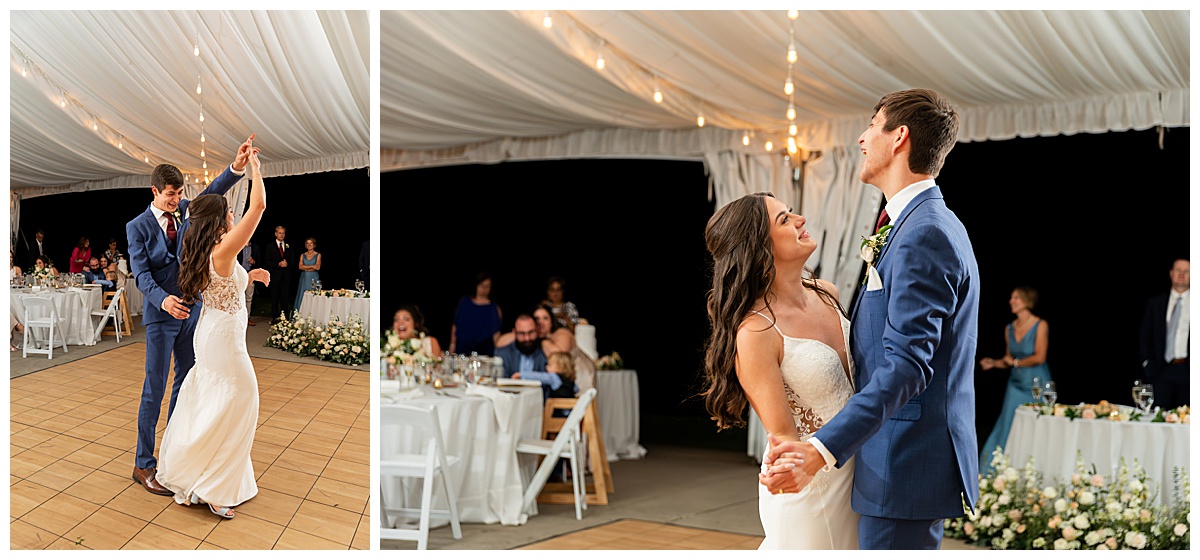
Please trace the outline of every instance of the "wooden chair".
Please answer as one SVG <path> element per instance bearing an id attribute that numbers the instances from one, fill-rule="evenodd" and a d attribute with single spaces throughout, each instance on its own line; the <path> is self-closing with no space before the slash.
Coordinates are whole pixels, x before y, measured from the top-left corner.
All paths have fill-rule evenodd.
<path id="1" fill-rule="evenodd" d="M 607 495 L 615 490 L 595 400 L 588 405 L 582 421 L 582 431 L 587 440 L 587 454 L 593 482 L 586 484 L 585 489 L 587 503 L 593 505 L 608 505 Z M 566 418 L 554 415 L 557 410 L 572 410 L 579 398 L 548 398 L 544 406 L 543 421 L 543 438 L 549 439 L 554 437 L 565 423 Z M 538 503 L 567 504 L 575 502 L 571 483 L 546 483 L 538 499 Z M 586 481 L 586 473 L 572 473 L 573 478 L 582 475 Z"/>
<path id="2" fill-rule="evenodd" d="M 102 335 L 115 335 L 119 329 L 121 336 L 132 336 L 132 330 L 133 320 L 129 309 L 128 300 L 123 287 L 115 291 L 107 291 L 103 293 L 101 310 L 106 310 L 115 298 L 118 302 L 117 312 L 118 316 L 113 323 L 119 326 L 106 326 L 96 338 L 98 341 Z"/>

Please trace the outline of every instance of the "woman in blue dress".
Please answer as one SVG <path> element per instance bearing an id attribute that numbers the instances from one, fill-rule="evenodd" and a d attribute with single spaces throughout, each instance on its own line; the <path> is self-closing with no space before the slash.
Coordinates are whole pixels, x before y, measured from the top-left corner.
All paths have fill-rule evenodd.
<path id="1" fill-rule="evenodd" d="M 999 417 L 982 448 L 979 466 L 981 474 L 989 471 L 992 454 L 996 447 L 1005 447 L 1016 409 L 1022 404 L 1032 402 L 1031 382 L 1036 376 L 1043 383 L 1052 380 L 1049 368 L 1046 362 L 1048 345 L 1048 323 L 1032 313 L 1038 298 L 1035 288 L 1027 286 L 1017 286 L 1012 293 L 1009 302 L 1010 308 L 1016 319 L 1005 328 L 1007 353 L 1001 359 L 983 358 L 979 363 L 983 370 L 1011 368 Z"/>
<path id="2" fill-rule="evenodd" d="M 455 313 L 451 329 L 449 352 L 469 355 L 472 351 L 482 355 L 493 355 L 495 348 L 495 341 L 499 337 L 502 324 L 502 314 L 500 308 L 490 297 L 492 282 L 491 276 L 484 271 L 476 276 L 471 295 L 465 296 L 461 299 Z"/>
<path id="3" fill-rule="evenodd" d="M 294 305 L 294 310 L 298 312 L 301 306 L 304 292 L 312 289 L 312 285 L 313 281 L 319 281 L 319 271 L 321 267 L 321 254 L 315 250 L 315 238 L 310 237 L 305 240 L 305 245 L 306 251 L 301 254 L 298 266 L 300 273 L 297 288 L 297 292 Z"/>

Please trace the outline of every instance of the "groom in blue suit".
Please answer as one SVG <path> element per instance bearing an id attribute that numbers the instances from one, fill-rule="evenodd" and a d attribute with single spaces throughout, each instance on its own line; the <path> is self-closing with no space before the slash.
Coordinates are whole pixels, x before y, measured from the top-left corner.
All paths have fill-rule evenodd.
<path id="1" fill-rule="evenodd" d="M 862 549 L 940 549 L 944 519 L 962 515 L 964 504 L 974 507 L 978 499 L 978 455 L 973 378 L 977 338 L 979 275 L 970 240 L 961 221 L 948 209 L 934 180 L 957 137 L 959 118 L 953 106 L 934 91 L 918 89 L 891 93 L 878 102 L 869 128 L 858 138 L 864 158 L 859 180 L 881 189 L 887 201 L 879 226 L 892 224 L 881 250 L 869 261 L 867 278 L 854 301 L 849 349 L 857 366 L 856 395 L 807 442 L 773 443 L 766 459 L 796 466 L 761 480 L 773 492 L 802 490 L 819 469 L 839 468 L 856 456 L 851 506 L 860 515 L 859 544 Z"/>
<path id="2" fill-rule="evenodd" d="M 178 283 L 180 254 L 184 235 L 189 225 L 188 207 L 190 200 L 181 198 L 184 178 L 177 167 L 162 163 L 154 169 L 151 176 L 153 200 L 149 207 L 126 225 L 130 266 L 138 288 L 144 294 L 143 324 L 146 330 L 145 376 L 138 416 L 138 439 L 133 479 L 151 493 L 167 496 L 175 494 L 156 480 L 155 436 L 163 396 L 174 352 L 175 372 L 168 412 L 168 420 L 173 411 L 182 382 L 194 364 L 193 334 L 201 306 L 199 301 L 190 307 L 182 302 Z M 224 195 L 243 175 L 252 147 L 252 136 L 240 146 L 233 163 L 200 194 Z"/>

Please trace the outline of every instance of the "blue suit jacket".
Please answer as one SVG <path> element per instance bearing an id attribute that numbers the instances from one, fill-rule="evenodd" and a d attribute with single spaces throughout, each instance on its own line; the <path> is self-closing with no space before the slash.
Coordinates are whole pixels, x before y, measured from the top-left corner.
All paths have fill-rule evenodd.
<path id="1" fill-rule="evenodd" d="M 964 226 L 946 206 L 940 189 L 936 185 L 915 197 L 896 220 L 876 265 L 884 287 L 870 292 L 861 287 L 851 315 L 851 351 L 857 367 L 857 392 L 840 412 L 815 434 L 841 465 L 855 455 L 855 475 L 852 508 L 860 514 L 886 518 L 931 519 L 959 517 L 963 512 L 963 495 L 972 509 L 979 496 L 977 437 L 975 431 L 974 363 L 977 341 L 979 274 L 972 247 Z"/>
<path id="2" fill-rule="evenodd" d="M 182 199 L 179 204 L 178 209 L 182 219 L 177 230 L 177 240 L 174 252 L 169 249 L 166 233 L 159 224 L 150 207 L 126 224 L 130 268 L 136 279 L 137 287 L 143 294 L 147 304 L 143 306 L 143 326 L 175 319 L 160 308 L 167 295 L 183 296 L 178 285 L 179 263 L 179 253 L 182 248 L 182 240 L 190 222 L 187 216 L 188 199 Z M 214 194 L 223 195 L 242 177 L 232 172 L 231 167 L 226 167 L 225 171 L 212 182 L 201 194 Z M 196 317 L 197 307 L 190 316 Z"/>
<path id="3" fill-rule="evenodd" d="M 517 348 L 516 343 L 514 342 L 496 349 L 494 355 L 502 358 L 505 372 L 503 377 L 511 378 L 513 373 L 519 371 L 521 353 Z M 531 358 L 533 359 L 533 371 L 545 372 L 547 364 L 547 358 L 543 352 L 539 344 Z"/>

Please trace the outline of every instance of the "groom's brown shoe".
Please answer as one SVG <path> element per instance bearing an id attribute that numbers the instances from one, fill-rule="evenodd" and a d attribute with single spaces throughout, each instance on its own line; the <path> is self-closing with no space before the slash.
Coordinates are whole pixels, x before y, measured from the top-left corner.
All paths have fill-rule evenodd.
<path id="1" fill-rule="evenodd" d="M 156 468 L 143 469 L 135 467 L 133 471 L 133 479 L 140 484 L 149 492 L 157 495 L 170 496 L 174 495 L 174 492 L 161 485 L 155 478 L 156 472 Z"/>

